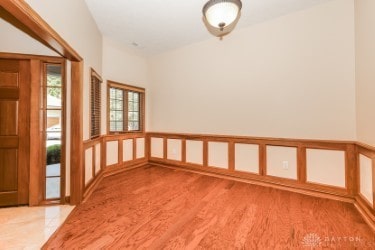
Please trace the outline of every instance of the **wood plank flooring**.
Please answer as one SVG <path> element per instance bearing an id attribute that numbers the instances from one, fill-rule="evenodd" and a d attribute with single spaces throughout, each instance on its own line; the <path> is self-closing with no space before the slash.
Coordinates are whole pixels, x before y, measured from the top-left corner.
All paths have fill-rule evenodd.
<path id="1" fill-rule="evenodd" d="M 375 248 L 375 235 L 359 215 L 352 204 L 306 196 L 299 194 L 228 180 L 167 168 L 147 166 L 105 178 L 87 201 L 76 207 L 63 226 L 47 242 L 43 249 L 77 249 L 229 249 L 297 249 L 305 247 L 352 248 Z"/>

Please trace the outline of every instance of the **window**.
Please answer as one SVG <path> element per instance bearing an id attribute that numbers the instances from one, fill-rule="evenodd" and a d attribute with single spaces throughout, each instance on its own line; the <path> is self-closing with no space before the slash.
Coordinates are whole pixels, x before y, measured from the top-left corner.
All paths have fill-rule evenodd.
<path id="1" fill-rule="evenodd" d="M 141 88 L 108 81 L 108 103 L 109 111 L 108 124 L 108 128 L 109 132 L 115 133 L 122 132 L 143 132 L 144 116 L 144 96 L 145 90 Z"/>
<path id="2" fill-rule="evenodd" d="M 41 90 L 43 94 L 43 100 L 42 104 L 43 118 L 44 123 L 43 127 L 45 141 L 43 142 L 45 150 L 44 152 L 45 166 L 43 171 L 45 179 L 44 180 L 44 200 L 49 201 L 57 201 L 64 197 L 63 188 L 64 180 L 64 144 L 64 129 L 65 125 L 64 116 L 64 93 L 65 89 L 64 78 L 64 66 L 60 64 L 44 63 L 44 68 L 43 85 Z"/>
<path id="3" fill-rule="evenodd" d="M 100 132 L 101 112 L 101 86 L 102 80 L 100 76 L 92 69 L 91 70 L 91 85 L 90 106 L 90 137 L 93 138 L 100 136 Z"/>

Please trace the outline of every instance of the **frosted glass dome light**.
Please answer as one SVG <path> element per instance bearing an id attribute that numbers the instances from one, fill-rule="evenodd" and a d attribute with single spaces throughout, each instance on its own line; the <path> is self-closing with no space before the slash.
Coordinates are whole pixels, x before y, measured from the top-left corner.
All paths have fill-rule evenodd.
<path id="1" fill-rule="evenodd" d="M 242 2 L 239 0 L 210 0 L 204 5 L 203 10 L 203 15 L 209 24 L 213 27 L 218 28 L 222 31 L 226 27 L 234 22 L 237 18 L 239 14 L 242 7 Z"/>

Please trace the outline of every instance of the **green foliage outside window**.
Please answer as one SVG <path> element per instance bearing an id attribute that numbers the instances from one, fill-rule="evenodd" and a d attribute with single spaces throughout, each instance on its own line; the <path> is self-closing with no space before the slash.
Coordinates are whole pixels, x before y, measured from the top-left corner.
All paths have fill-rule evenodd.
<path id="1" fill-rule="evenodd" d="M 47 165 L 55 164 L 60 163 L 61 159 L 61 145 L 57 144 L 58 145 L 52 145 L 47 147 Z"/>
<path id="2" fill-rule="evenodd" d="M 50 87 L 56 86 L 57 87 L 61 87 L 61 76 L 59 75 L 48 74 L 47 77 L 47 85 Z M 61 99 L 61 88 L 47 88 L 48 94 L 49 95 L 56 97 Z"/>

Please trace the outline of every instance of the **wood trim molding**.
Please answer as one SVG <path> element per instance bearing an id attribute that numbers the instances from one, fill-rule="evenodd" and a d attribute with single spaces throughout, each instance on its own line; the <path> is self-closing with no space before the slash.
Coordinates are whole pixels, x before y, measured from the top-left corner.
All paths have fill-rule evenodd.
<path id="1" fill-rule="evenodd" d="M 86 185 L 85 190 L 83 197 L 84 197 L 82 202 L 85 202 L 93 192 L 101 181 L 103 179 L 104 175 L 104 171 L 102 170 Z"/>
<path id="2" fill-rule="evenodd" d="M 43 199 L 42 173 L 41 168 L 42 164 L 41 159 L 43 159 L 42 155 L 41 144 L 41 140 L 42 136 L 40 133 L 40 104 L 41 98 L 40 94 L 41 74 L 41 61 L 32 59 L 30 62 L 30 71 L 35 73 L 31 74 L 30 94 L 31 98 L 30 103 L 30 145 L 34 145 L 30 149 L 30 177 L 29 200 L 29 206 L 34 206 L 38 205 Z"/>
<path id="3" fill-rule="evenodd" d="M 358 165 L 357 164 L 357 157 L 356 148 L 355 144 L 348 144 L 347 147 L 345 155 L 345 162 L 346 182 L 346 187 L 348 191 L 349 194 L 353 196 L 358 192 L 357 187 L 357 183 L 358 179 L 356 177 Z"/>
<path id="4" fill-rule="evenodd" d="M 74 107 L 74 112 L 71 112 L 71 169 L 71 180 L 70 178 L 71 193 L 70 198 L 71 204 L 78 204 L 82 201 L 83 195 L 84 165 L 83 167 L 83 105 L 82 101 L 83 97 L 83 62 L 72 62 L 71 65 L 72 89 L 71 96 L 71 106 Z"/>
<path id="5" fill-rule="evenodd" d="M 203 166 L 207 167 L 208 165 L 208 142 L 207 140 L 203 140 Z"/>
<path id="6" fill-rule="evenodd" d="M 28 29 L 29 30 L 23 30 L 25 33 L 32 32 L 34 37 L 36 36 L 41 42 L 49 47 L 64 57 L 72 61 L 82 61 L 82 58 L 56 31 L 52 29 L 50 25 L 41 18 L 25 1 L 13 0 L 0 0 L 0 6 L 4 8 L 7 12 Z"/>
<path id="7" fill-rule="evenodd" d="M 62 57 L 49 56 L 41 55 L 23 54 L 18 53 L 0 52 L 0 57 L 6 59 L 15 59 L 24 60 L 22 59 L 29 60 L 34 60 L 45 61 L 49 63 L 59 63 L 63 64 L 65 61 L 66 60 Z"/>
<path id="8" fill-rule="evenodd" d="M 108 79 L 107 83 L 109 87 L 122 88 L 126 88 L 127 90 L 143 93 L 145 93 L 145 88 L 139 87 L 133 85 L 125 84 L 109 80 Z"/>
<path id="9" fill-rule="evenodd" d="M 297 143 L 302 143 L 306 144 L 309 148 L 326 149 L 336 148 L 345 149 L 347 144 L 354 144 L 357 142 L 351 141 L 339 141 L 327 140 L 305 139 L 282 138 L 262 137 L 243 136 L 227 135 L 201 134 L 179 133 L 153 132 L 146 132 L 151 137 L 161 137 L 166 136 L 177 139 L 181 139 L 185 138 L 189 140 L 200 140 L 203 138 L 207 139 L 211 141 L 223 141 L 225 142 L 232 138 L 236 143 L 244 143 L 255 144 L 264 143 L 268 145 L 272 145 L 289 146 L 296 147 L 300 144 Z"/>
<path id="10" fill-rule="evenodd" d="M 182 141 L 181 148 L 181 153 L 180 151 L 181 155 L 181 160 L 182 162 L 186 162 L 186 139 L 183 139 Z"/>
<path id="11" fill-rule="evenodd" d="M 374 209 L 371 209 L 371 207 L 363 197 L 359 194 L 355 197 L 354 205 L 366 222 L 371 228 L 375 233 L 375 214 Z"/>
<path id="12" fill-rule="evenodd" d="M 167 138 L 165 137 L 163 137 L 163 159 L 166 160 L 167 160 L 168 156 L 168 145 Z"/>
<path id="13" fill-rule="evenodd" d="M 120 165 L 123 161 L 123 139 L 118 139 L 118 162 Z M 133 139 L 133 150 L 135 147 L 134 143 L 135 139 Z M 134 155 L 134 152 L 133 153 Z M 134 160 L 134 157 L 133 158 Z"/>
<path id="14" fill-rule="evenodd" d="M 91 66 L 90 71 L 90 76 L 94 76 L 95 77 L 101 82 L 103 82 L 102 78 Z"/>
<path id="15" fill-rule="evenodd" d="M 97 137 L 93 139 L 85 140 L 83 143 L 84 150 L 85 150 L 96 145 L 97 144 L 101 143 L 101 141 L 104 136 L 101 136 Z"/>
<path id="16" fill-rule="evenodd" d="M 306 149 L 304 146 L 300 146 L 296 149 L 298 150 L 297 155 L 297 178 L 300 183 L 305 183 L 307 182 L 306 167 Z"/>
<path id="17" fill-rule="evenodd" d="M 235 144 L 233 140 L 230 140 L 228 143 L 228 170 L 231 171 L 235 171 Z"/>
<path id="18" fill-rule="evenodd" d="M 137 150 L 136 137 L 134 137 L 133 139 L 132 137 L 132 141 L 133 151 L 132 160 L 135 160 L 136 158 Z M 121 152 L 119 148 L 119 153 L 120 151 L 122 155 L 123 153 L 123 148 L 122 148 Z M 121 161 L 118 162 L 121 163 Z"/>

